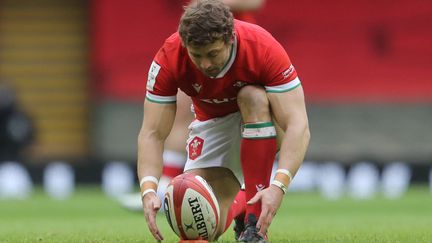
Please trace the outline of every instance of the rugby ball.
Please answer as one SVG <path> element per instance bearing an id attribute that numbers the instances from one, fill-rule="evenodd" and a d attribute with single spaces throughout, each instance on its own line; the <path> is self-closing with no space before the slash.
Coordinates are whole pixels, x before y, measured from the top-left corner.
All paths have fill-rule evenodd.
<path id="1" fill-rule="evenodd" d="M 217 200 L 211 187 L 201 176 L 190 173 L 185 173 L 173 178 L 167 188 L 164 199 L 164 209 L 167 220 L 172 229 L 181 239 L 188 240 L 213 240 L 220 221 L 220 209 Z"/>

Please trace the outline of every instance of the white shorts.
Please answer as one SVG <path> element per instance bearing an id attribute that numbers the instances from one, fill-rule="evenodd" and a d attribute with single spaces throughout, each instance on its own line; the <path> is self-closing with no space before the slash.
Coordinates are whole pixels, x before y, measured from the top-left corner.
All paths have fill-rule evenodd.
<path id="1" fill-rule="evenodd" d="M 236 112 L 223 117 L 202 121 L 194 120 L 189 126 L 190 132 L 186 148 L 188 155 L 187 161 L 184 169 L 185 171 L 193 169 L 215 167 L 224 167 L 230 169 L 236 177 L 241 185 L 244 181 L 241 167 L 240 158 L 241 126 L 241 116 L 240 112 Z"/>

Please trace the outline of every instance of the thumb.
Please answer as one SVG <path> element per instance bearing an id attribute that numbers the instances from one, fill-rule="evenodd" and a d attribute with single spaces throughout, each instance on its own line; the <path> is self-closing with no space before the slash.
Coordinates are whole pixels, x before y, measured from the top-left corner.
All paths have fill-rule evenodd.
<path id="1" fill-rule="evenodd" d="M 160 200 L 156 200 L 153 204 L 153 209 L 155 210 L 159 210 L 161 207 L 161 201 Z"/>
<path id="2" fill-rule="evenodd" d="M 259 191 L 258 193 L 256 193 L 254 197 L 250 199 L 247 203 L 249 205 L 257 203 L 260 199 L 261 198 L 260 194 L 261 195 Z"/>

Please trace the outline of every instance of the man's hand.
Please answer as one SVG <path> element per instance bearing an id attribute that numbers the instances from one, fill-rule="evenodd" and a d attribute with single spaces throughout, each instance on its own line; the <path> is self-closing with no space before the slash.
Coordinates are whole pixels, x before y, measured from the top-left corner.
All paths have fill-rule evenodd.
<path id="1" fill-rule="evenodd" d="M 156 215 L 161 206 L 161 202 L 158 196 L 154 193 L 147 193 L 142 199 L 143 206 L 145 218 L 149 229 L 153 236 L 156 240 L 161 241 L 163 240 L 163 237 L 157 226 L 156 221 Z"/>
<path id="2" fill-rule="evenodd" d="M 261 200 L 262 210 L 256 226 L 259 231 L 262 235 L 265 235 L 283 199 L 284 194 L 282 190 L 276 186 L 270 185 L 269 187 L 261 191 L 257 192 L 253 198 L 246 203 L 249 204 L 253 204 Z"/>

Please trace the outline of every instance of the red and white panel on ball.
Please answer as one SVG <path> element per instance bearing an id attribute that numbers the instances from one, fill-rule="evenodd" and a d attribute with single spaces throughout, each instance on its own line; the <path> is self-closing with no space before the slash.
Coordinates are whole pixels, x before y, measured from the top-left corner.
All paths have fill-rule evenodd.
<path id="1" fill-rule="evenodd" d="M 218 203 L 214 194 L 211 188 L 203 178 L 199 176 L 190 174 L 185 174 L 174 178 L 166 193 L 164 205 L 167 219 L 173 230 L 177 235 L 183 239 L 203 239 L 212 240 L 215 235 L 217 227 L 219 223 L 220 211 Z"/>
<path id="2" fill-rule="evenodd" d="M 216 208 L 217 214 L 217 218 L 219 221 L 220 211 L 220 210 L 218 202 L 215 195 L 214 194 L 212 187 L 200 176 L 196 175 L 195 178 L 196 179 L 205 187 L 207 192 L 210 197 L 209 199 L 208 197 L 208 201 L 213 203 L 214 205 L 211 206 L 214 208 Z M 210 199 L 211 197 L 211 201 Z"/>
<path id="3" fill-rule="evenodd" d="M 167 188 L 166 190 L 165 197 L 163 204 L 165 215 L 170 226 L 175 233 L 179 236 L 180 236 L 180 231 L 177 225 L 176 216 L 175 218 L 174 210 L 173 193 L 173 189 L 174 187 L 171 183 Z"/>

